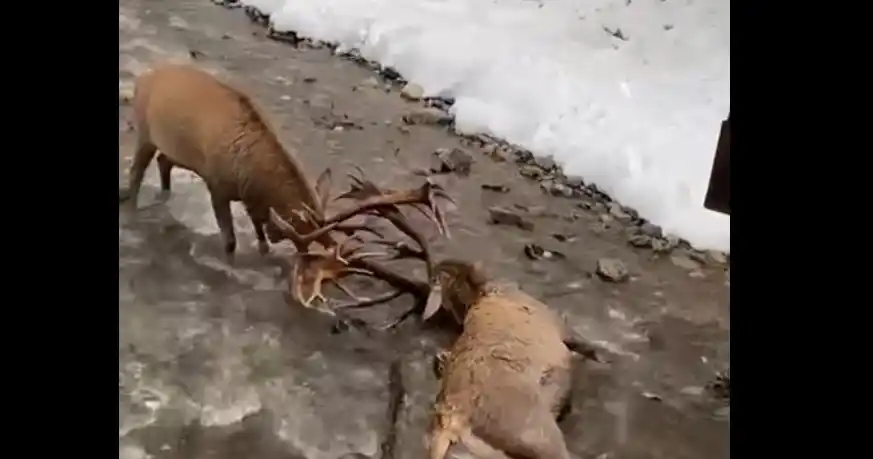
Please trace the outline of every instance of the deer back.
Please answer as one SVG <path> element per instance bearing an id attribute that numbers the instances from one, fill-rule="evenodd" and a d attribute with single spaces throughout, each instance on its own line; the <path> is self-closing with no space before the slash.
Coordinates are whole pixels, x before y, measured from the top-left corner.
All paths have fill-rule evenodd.
<path id="1" fill-rule="evenodd" d="M 301 202 L 322 213 L 316 191 L 296 157 L 283 146 L 266 117 L 245 93 L 191 65 L 171 64 L 159 67 L 139 77 L 137 81 L 134 98 L 134 114 L 137 130 L 174 162 L 197 173 L 212 187 L 220 187 L 233 198 L 242 200 L 249 204 L 273 207 L 284 217 L 290 217 L 290 210 L 302 210 Z"/>

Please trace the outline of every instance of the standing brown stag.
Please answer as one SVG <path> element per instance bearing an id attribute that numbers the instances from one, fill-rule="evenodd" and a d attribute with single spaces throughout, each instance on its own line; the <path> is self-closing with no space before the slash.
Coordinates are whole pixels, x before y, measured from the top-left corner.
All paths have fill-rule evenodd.
<path id="1" fill-rule="evenodd" d="M 263 114 L 243 92 L 190 65 L 166 64 L 138 77 L 132 102 L 136 142 L 128 189 L 119 191 L 119 199 L 134 209 L 146 169 L 156 154 L 162 193 L 169 194 L 172 167 L 188 169 L 202 178 L 208 189 L 228 260 L 232 262 L 236 241 L 230 206 L 231 201 L 242 201 L 254 226 L 260 253 L 269 252 L 268 238 L 273 243 L 289 238 L 298 251 L 288 284 L 293 297 L 308 307 L 316 299 L 324 300 L 321 290 L 322 282 L 330 281 L 356 301 L 345 306 L 363 306 L 389 300 L 408 291 L 423 301 L 429 290 L 428 283 L 406 277 L 371 261 L 372 256 L 386 256 L 390 259 L 413 257 L 427 261 L 429 278 L 433 265 L 425 238 L 408 223 L 398 206 L 411 205 L 435 222 L 441 234 L 447 232 L 442 212 L 435 202 L 436 196 L 451 200 L 440 187 L 428 181 L 418 189 L 399 191 L 380 190 L 371 182 L 353 176 L 353 189 L 335 199 L 353 199 L 354 206 L 330 216 L 325 213 L 330 200 L 331 171 L 325 169 L 313 186 L 293 151 L 285 148 Z M 386 219 L 420 245 L 420 249 L 384 240 L 376 241 L 394 248 L 394 254 L 365 252 L 361 231 L 382 235 L 368 224 L 352 224 L 347 221 L 358 215 L 374 215 Z M 340 279 L 350 274 L 367 275 L 384 280 L 396 287 L 398 291 L 373 299 L 359 299 L 340 283 Z"/>

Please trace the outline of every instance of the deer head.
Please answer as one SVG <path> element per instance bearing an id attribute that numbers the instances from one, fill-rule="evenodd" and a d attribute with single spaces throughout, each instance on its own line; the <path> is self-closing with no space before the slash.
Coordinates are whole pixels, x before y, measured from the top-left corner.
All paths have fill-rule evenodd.
<path id="1" fill-rule="evenodd" d="M 467 313 L 468 308 L 477 301 L 482 294 L 482 288 L 487 282 L 483 265 L 479 262 L 472 263 L 460 260 L 450 259 L 442 261 L 434 267 L 434 277 L 422 316 L 423 320 L 429 319 L 441 308 L 451 313 L 457 323 L 462 324 Z"/>

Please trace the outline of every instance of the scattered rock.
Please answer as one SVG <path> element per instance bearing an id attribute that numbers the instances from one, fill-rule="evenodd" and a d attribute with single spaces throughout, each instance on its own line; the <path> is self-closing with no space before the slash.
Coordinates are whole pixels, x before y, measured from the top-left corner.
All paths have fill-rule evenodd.
<path id="1" fill-rule="evenodd" d="M 544 171 L 540 167 L 533 165 L 526 165 L 519 168 L 519 173 L 523 176 L 530 179 L 537 180 L 542 179 L 545 175 Z"/>
<path id="2" fill-rule="evenodd" d="M 662 401 L 663 399 L 660 395 L 650 392 L 642 392 L 643 393 L 641 395 L 645 398 L 649 400 L 658 401 Z"/>
<path id="3" fill-rule="evenodd" d="M 577 189 L 581 189 L 585 186 L 584 181 L 581 177 L 575 176 L 565 177 L 565 184 L 570 187 Z"/>
<path id="4" fill-rule="evenodd" d="M 531 243 L 524 246 L 524 252 L 527 257 L 532 260 L 549 259 L 558 258 L 563 259 L 567 257 L 559 252 L 545 249 L 540 245 Z"/>
<path id="5" fill-rule="evenodd" d="M 699 386 L 688 386 L 681 389 L 680 392 L 681 393 L 685 395 L 695 396 L 699 396 L 704 392 L 704 388 Z"/>
<path id="6" fill-rule="evenodd" d="M 603 30 L 612 36 L 619 39 L 623 41 L 627 41 L 629 38 L 624 35 L 620 28 L 616 28 L 614 31 L 604 26 Z"/>
<path id="7" fill-rule="evenodd" d="M 628 238 L 628 243 L 633 246 L 639 248 L 646 248 L 652 246 L 652 238 L 644 234 L 637 233 L 631 234 Z"/>
<path id="8" fill-rule="evenodd" d="M 392 67 L 382 67 L 379 71 L 381 76 L 387 80 L 392 81 L 399 81 L 403 80 L 400 74 L 397 70 Z"/>
<path id="9" fill-rule="evenodd" d="M 621 205 L 615 202 L 611 202 L 609 205 L 609 213 L 617 219 L 621 221 L 628 221 L 632 219 L 631 215 L 628 214 Z"/>
<path id="10" fill-rule="evenodd" d="M 629 271 L 623 262 L 619 259 L 607 258 L 602 258 L 597 261 L 597 267 L 596 272 L 603 280 L 613 282 L 625 282 L 629 277 Z"/>
<path id="11" fill-rule="evenodd" d="M 690 270 L 697 270 L 700 268 L 699 264 L 686 255 L 672 255 L 671 258 L 671 262 L 675 265 L 682 268 Z"/>
<path id="12" fill-rule="evenodd" d="M 664 30 L 667 31 L 671 30 L 675 27 L 671 24 L 664 24 L 663 27 Z"/>
<path id="13" fill-rule="evenodd" d="M 434 163 L 431 168 L 431 172 L 436 173 L 446 173 L 453 172 L 463 176 L 468 176 L 470 172 L 473 161 L 473 157 L 468 153 L 462 149 L 458 148 L 454 148 L 451 150 L 444 148 L 440 148 L 434 152 L 433 157 Z"/>
<path id="14" fill-rule="evenodd" d="M 553 233 L 552 236 L 554 239 L 560 242 L 572 242 L 576 240 L 576 236 L 562 234 L 560 233 Z"/>
<path id="15" fill-rule="evenodd" d="M 489 223 L 497 225 L 505 225 L 514 226 L 526 231 L 530 231 L 534 229 L 534 224 L 512 210 L 497 206 L 493 206 L 488 209 L 489 215 Z"/>
<path id="16" fill-rule="evenodd" d="M 423 88 L 419 85 L 414 83 L 408 83 L 401 89 L 401 96 L 405 99 L 412 101 L 417 101 L 422 99 L 424 92 Z"/>
<path id="17" fill-rule="evenodd" d="M 272 40 L 290 44 L 295 47 L 299 45 L 302 40 L 294 31 L 279 32 L 273 29 L 272 25 L 268 26 L 267 35 L 266 33 L 267 38 Z"/>
<path id="18" fill-rule="evenodd" d="M 511 190 L 509 187 L 504 185 L 486 184 L 482 184 L 481 187 L 483 190 L 495 192 L 500 193 L 507 193 Z"/>
<path id="19" fill-rule="evenodd" d="M 648 222 L 644 222 L 639 228 L 640 232 L 645 235 L 653 238 L 657 238 L 662 236 L 662 229 L 658 226 Z"/>
<path id="20" fill-rule="evenodd" d="M 438 97 L 428 97 L 430 98 L 425 98 L 427 106 L 434 107 L 444 111 L 448 111 L 454 103 L 454 99 Z"/>
<path id="21" fill-rule="evenodd" d="M 652 247 L 655 252 L 660 253 L 669 253 L 678 246 L 679 240 L 673 236 L 667 236 L 666 238 L 660 239 L 654 239 Z"/>
<path id="22" fill-rule="evenodd" d="M 495 162 L 501 163 L 502 162 L 506 162 L 509 158 L 505 151 L 496 144 L 488 144 L 483 147 L 483 152 L 490 158 Z"/>
<path id="23" fill-rule="evenodd" d="M 305 83 L 313 83 L 317 81 L 317 77 L 313 77 L 309 76 L 311 77 L 304 77 L 302 81 Z"/>
<path id="24" fill-rule="evenodd" d="M 567 198 L 572 198 L 574 195 L 574 191 L 569 187 L 561 183 L 554 181 L 543 181 L 540 185 L 543 190 L 547 193 L 553 196 L 557 196 Z"/>
<path id="25" fill-rule="evenodd" d="M 728 400 L 730 399 L 730 372 L 728 370 L 724 372 L 717 372 L 714 380 L 707 385 L 707 390 L 711 392 L 716 398 Z"/>
<path id="26" fill-rule="evenodd" d="M 420 107 L 413 110 L 403 116 L 403 121 L 408 124 L 413 125 L 424 125 L 431 124 L 447 126 L 453 121 L 453 116 L 439 109 L 431 107 Z"/>
<path id="27" fill-rule="evenodd" d="M 534 163 L 545 171 L 547 172 L 551 171 L 556 168 L 557 165 L 555 161 L 552 156 L 545 156 L 541 157 L 534 157 Z"/>

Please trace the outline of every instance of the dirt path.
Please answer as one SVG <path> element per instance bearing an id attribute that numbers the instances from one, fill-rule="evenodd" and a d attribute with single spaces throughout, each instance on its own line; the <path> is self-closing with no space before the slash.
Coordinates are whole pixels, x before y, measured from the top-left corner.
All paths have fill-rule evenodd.
<path id="1" fill-rule="evenodd" d="M 265 38 L 264 29 L 251 23 L 241 11 L 229 11 L 204 0 L 120 0 L 120 95 L 129 93 L 133 75 L 161 60 L 191 60 L 243 86 L 268 111 L 286 143 L 296 148 L 311 174 L 329 166 L 342 173 L 359 164 L 376 183 L 394 187 L 418 185 L 422 179 L 413 172 L 431 167 L 434 150 L 461 148 L 473 157 L 471 175 L 444 174 L 437 177 L 460 204 L 450 214 L 453 241 L 436 241 L 438 255 L 482 259 L 495 274 L 513 279 L 563 313 L 576 330 L 614 350 L 611 365 L 580 364 L 572 414 L 562 424 L 572 451 L 580 458 L 720 459 L 728 457 L 729 408 L 704 388 L 729 361 L 729 272 L 716 254 L 707 256 L 654 239 L 661 253 L 629 244 L 651 245 L 626 210 L 562 186 L 563 181 L 525 178 L 514 162 L 515 154 L 451 135 L 444 126 L 405 124 L 402 118 L 424 105 L 406 101 L 374 72 L 323 49 L 297 48 Z M 340 334 L 327 314 L 285 306 L 275 264 L 257 255 L 249 221 L 235 208 L 240 245 L 237 268 L 225 266 L 205 186 L 187 173 L 175 171 L 171 201 L 151 206 L 157 191 L 156 170 L 150 169 L 137 216 L 120 214 L 119 444 L 122 458 L 285 458 L 334 459 L 351 450 L 374 456 L 384 435 L 390 363 L 398 358 L 406 396 L 401 405 L 396 458 L 423 458 L 422 439 L 427 409 L 436 389 L 428 357 L 445 337 L 418 330 L 412 322 L 391 335 L 349 329 Z M 120 98 L 120 184 L 125 182 L 132 138 L 128 107 Z M 492 205 L 510 209 L 533 225 L 532 231 L 487 223 Z M 594 274 L 599 260 L 618 259 L 630 274 L 625 282 L 606 282 Z M 366 320 L 385 320 L 405 307 L 407 299 L 366 312 Z M 530 243 L 565 255 L 533 260 L 523 252 Z M 542 175 L 542 167 L 520 165 L 524 175 Z M 483 189 L 483 184 L 507 187 L 506 193 Z M 568 196 L 551 197 L 543 187 Z"/>

